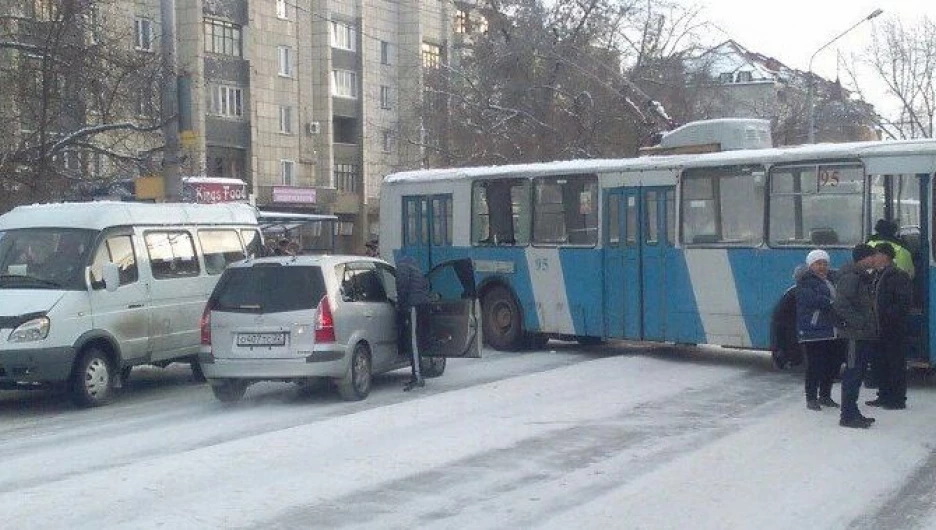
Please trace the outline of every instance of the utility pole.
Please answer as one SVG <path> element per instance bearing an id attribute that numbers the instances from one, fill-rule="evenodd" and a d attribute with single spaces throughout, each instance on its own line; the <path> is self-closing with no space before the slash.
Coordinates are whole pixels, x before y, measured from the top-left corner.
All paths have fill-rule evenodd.
<path id="1" fill-rule="evenodd" d="M 175 0 L 160 0 L 161 14 L 161 48 L 163 64 L 164 81 L 162 85 L 161 98 L 161 118 L 163 125 L 164 146 L 162 171 L 165 194 L 165 201 L 170 202 L 180 202 L 182 198 L 182 181 L 179 154 L 179 146 L 178 88 L 176 48 L 176 21 Z"/>

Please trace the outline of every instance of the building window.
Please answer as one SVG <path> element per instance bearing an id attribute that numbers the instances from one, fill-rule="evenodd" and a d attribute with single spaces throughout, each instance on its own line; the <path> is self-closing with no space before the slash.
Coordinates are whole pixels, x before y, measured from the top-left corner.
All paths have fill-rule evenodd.
<path id="1" fill-rule="evenodd" d="M 152 21 L 148 19 L 139 17 L 135 19 L 135 47 L 137 50 L 150 52 L 153 51 L 153 34 Z"/>
<path id="2" fill-rule="evenodd" d="M 33 0 L 33 2 L 26 2 L 27 5 L 32 4 L 33 10 L 32 16 L 36 19 L 42 21 L 53 21 L 57 16 L 57 3 L 53 0 Z"/>
<path id="3" fill-rule="evenodd" d="M 392 150 L 392 131 L 388 129 L 384 129 L 382 132 L 382 152 L 386 153 L 390 153 Z"/>
<path id="4" fill-rule="evenodd" d="M 742 83 L 753 82 L 752 72 L 748 71 L 741 71 L 737 73 L 737 82 Z"/>
<path id="5" fill-rule="evenodd" d="M 733 82 L 733 74 L 729 72 L 725 72 L 727 73 L 723 73 L 719 74 L 719 82 L 723 84 L 729 84 Z"/>
<path id="6" fill-rule="evenodd" d="M 243 96 L 241 88 L 219 85 L 215 85 L 210 92 L 211 94 L 211 113 L 218 116 L 233 117 L 243 117 Z"/>
<path id="7" fill-rule="evenodd" d="M 390 54 L 391 54 L 390 47 L 390 43 L 386 41 L 380 41 L 380 61 L 382 65 L 390 65 L 391 61 Z"/>
<path id="8" fill-rule="evenodd" d="M 459 34 L 465 34 L 469 33 L 469 15 L 467 10 L 463 9 L 456 9 L 453 29 L 454 33 Z"/>
<path id="9" fill-rule="evenodd" d="M 357 183 L 357 166 L 353 164 L 344 164 L 340 163 L 335 165 L 335 170 L 334 168 L 336 186 L 339 191 L 349 193 L 356 193 L 358 188 Z"/>
<path id="10" fill-rule="evenodd" d="M 356 32 L 354 27 L 343 22 L 331 21 L 331 45 L 335 48 L 356 52 Z"/>
<path id="11" fill-rule="evenodd" d="M 380 85 L 380 108 L 385 109 L 392 109 L 391 96 L 391 91 L 390 87 L 385 85 Z"/>
<path id="12" fill-rule="evenodd" d="M 238 57 L 242 57 L 242 31 L 240 26 L 232 23 L 216 19 L 206 18 L 204 22 L 205 38 L 205 51 L 209 53 Z"/>
<path id="13" fill-rule="evenodd" d="M 349 117 L 335 116 L 333 119 L 333 140 L 335 143 L 350 144 L 356 144 L 358 136 L 357 131 L 357 120 Z"/>
<path id="14" fill-rule="evenodd" d="M 345 70 L 333 70 L 332 96 L 355 99 L 357 98 L 357 77 L 356 72 Z"/>
<path id="15" fill-rule="evenodd" d="M 286 0 L 276 0 L 276 10 L 277 18 L 282 19 L 288 19 L 287 3 Z"/>
<path id="16" fill-rule="evenodd" d="M 278 46 L 279 68 L 279 76 L 292 77 L 293 73 L 293 51 L 291 47 L 285 46 Z"/>
<path id="17" fill-rule="evenodd" d="M 280 133 L 287 134 L 293 134 L 293 126 L 292 107 L 288 106 L 279 106 L 279 127 Z"/>
<path id="18" fill-rule="evenodd" d="M 436 69 L 440 67 L 441 63 L 441 48 L 439 45 L 423 42 L 422 45 L 422 63 L 424 68 L 429 68 Z"/>
<path id="19" fill-rule="evenodd" d="M 281 181 L 283 185 L 292 186 L 294 185 L 295 179 L 294 171 L 295 169 L 295 161 L 285 159 L 280 161 Z"/>

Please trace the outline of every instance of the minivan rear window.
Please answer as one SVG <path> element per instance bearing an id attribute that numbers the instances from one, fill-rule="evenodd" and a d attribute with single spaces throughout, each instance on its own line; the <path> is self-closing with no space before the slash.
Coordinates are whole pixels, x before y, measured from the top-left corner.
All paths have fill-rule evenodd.
<path id="1" fill-rule="evenodd" d="M 315 308 L 320 300 L 325 294 L 325 285 L 320 267 L 268 265 L 261 264 L 253 267 L 239 267 L 226 269 L 216 287 L 210 303 L 213 310 L 226 312 L 271 313 L 295 311 Z"/>

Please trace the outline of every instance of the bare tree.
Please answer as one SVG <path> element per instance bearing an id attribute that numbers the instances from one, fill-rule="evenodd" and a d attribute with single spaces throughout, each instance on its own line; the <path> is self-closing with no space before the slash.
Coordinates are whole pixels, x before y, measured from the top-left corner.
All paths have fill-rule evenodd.
<path id="1" fill-rule="evenodd" d="M 895 18 L 890 19 L 875 28 L 872 41 L 863 62 L 870 67 L 876 80 L 884 84 L 887 95 L 897 103 L 896 115 L 880 121 L 879 125 L 887 135 L 896 138 L 932 138 L 934 134 L 934 118 L 936 114 L 936 83 L 933 78 L 936 67 L 936 25 L 933 20 L 925 16 L 909 25 Z M 857 69 L 852 65 L 849 72 L 856 87 L 862 85 L 860 76 L 856 73 Z"/>
<path id="2" fill-rule="evenodd" d="M 560 0 L 548 3 L 537 0 L 492 0 L 459 22 L 451 57 L 445 57 L 437 69 L 427 68 L 419 116 L 423 132 L 410 141 L 424 143 L 434 165 L 464 165 L 632 155 L 652 134 L 671 126 L 673 120 L 661 109 L 670 102 L 680 101 L 686 88 L 680 56 L 695 44 L 695 12 L 672 5 L 644 0 Z"/>
<path id="3" fill-rule="evenodd" d="M 113 168 L 110 172 L 133 175 L 138 164 L 147 158 L 146 152 L 159 146 L 158 128 L 158 87 L 161 82 L 159 56 L 154 52 L 155 29 L 152 23 L 138 23 L 112 0 L 35 0 L 28 2 L 0 0 L 0 132 L 0 212 L 20 203 L 66 199 L 95 179 L 108 176 L 101 166 Z"/>

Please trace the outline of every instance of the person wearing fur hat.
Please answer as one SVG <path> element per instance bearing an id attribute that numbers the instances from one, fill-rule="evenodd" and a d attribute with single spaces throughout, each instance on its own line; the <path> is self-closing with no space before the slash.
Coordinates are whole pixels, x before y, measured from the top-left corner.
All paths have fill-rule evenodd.
<path id="1" fill-rule="evenodd" d="M 831 398 L 832 383 L 841 363 L 838 350 L 840 343 L 837 339 L 837 318 L 833 310 L 833 302 L 836 292 L 830 276 L 830 256 L 825 250 L 815 249 L 808 253 L 805 262 L 807 266 L 796 274 L 796 316 L 798 341 L 803 345 L 806 355 L 805 389 L 807 408 L 811 410 L 820 411 L 822 406 L 837 408 L 838 404 Z"/>
<path id="2" fill-rule="evenodd" d="M 862 380 L 867 360 L 875 351 L 879 330 L 879 326 L 874 303 L 874 292 L 877 275 L 874 269 L 875 261 L 875 249 L 865 244 L 858 244 L 852 250 L 853 262 L 841 267 L 835 286 L 836 292 L 832 307 L 840 320 L 840 332 L 843 337 L 848 339 L 846 363 L 842 378 L 840 426 L 855 428 L 869 428 L 875 419 L 863 416 L 857 406 Z"/>

